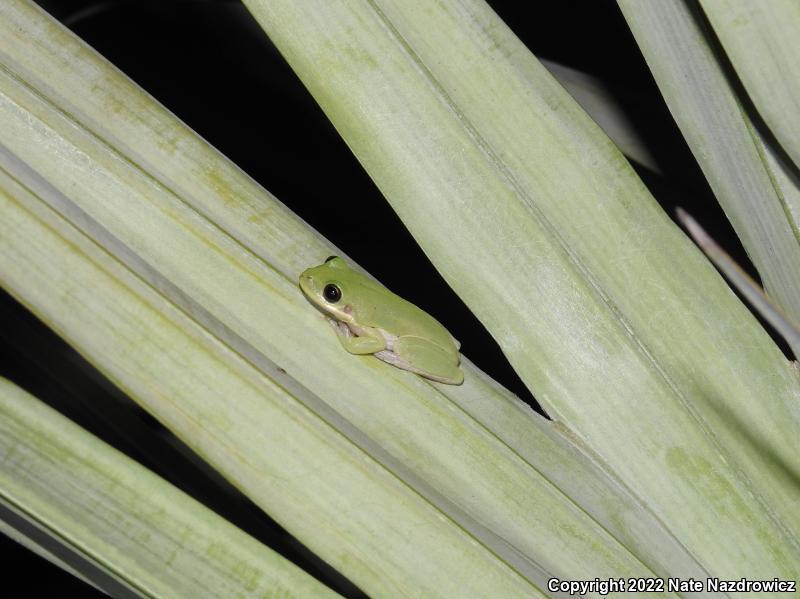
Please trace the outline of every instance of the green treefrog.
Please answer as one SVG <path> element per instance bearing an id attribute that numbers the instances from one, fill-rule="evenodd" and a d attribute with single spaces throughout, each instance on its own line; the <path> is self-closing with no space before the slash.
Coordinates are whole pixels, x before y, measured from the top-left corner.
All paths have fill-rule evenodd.
<path id="1" fill-rule="evenodd" d="M 353 354 L 370 354 L 399 368 L 410 371 L 432 380 L 459 386 L 465 377 L 459 367 L 460 357 L 459 353 L 460 343 L 433 317 L 364 275 L 350 268 L 343 259 L 332 255 L 321 265 L 306 270 L 300 275 L 299 284 L 302 291 L 311 302 L 326 315 L 333 326 L 344 349 Z"/>

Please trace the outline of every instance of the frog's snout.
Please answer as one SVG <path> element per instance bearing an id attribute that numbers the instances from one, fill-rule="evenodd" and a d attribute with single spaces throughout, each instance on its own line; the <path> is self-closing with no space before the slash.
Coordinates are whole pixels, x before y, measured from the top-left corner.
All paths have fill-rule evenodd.
<path id="1" fill-rule="evenodd" d="M 302 291 L 309 294 L 313 294 L 314 290 L 313 277 L 305 271 L 299 276 L 299 285 Z"/>

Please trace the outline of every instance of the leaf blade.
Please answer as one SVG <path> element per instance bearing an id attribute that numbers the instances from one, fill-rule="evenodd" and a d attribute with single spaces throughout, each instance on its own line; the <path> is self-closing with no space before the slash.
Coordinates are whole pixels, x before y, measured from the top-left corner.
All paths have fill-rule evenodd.
<path id="1" fill-rule="evenodd" d="M 357 359 L 345 353 L 296 288 L 297 265 L 315 264 L 331 252 L 331 246 L 83 45 L 54 26 L 45 26 L 31 10 L 17 13 L 6 8 L 9 26 L 3 32 L 9 39 L 8 69 L 15 76 L 2 78 L 6 152 L 6 168 L 38 195 L 29 206 L 49 205 L 158 292 L 170 315 L 176 309 L 244 358 L 266 378 L 289 392 L 299 409 L 307 409 L 375 459 L 488 548 L 486 560 L 497 554 L 543 586 L 545 575 L 569 566 L 584 574 L 666 571 L 666 563 L 701 572 L 694 560 L 628 492 L 605 480 L 605 475 L 528 412 L 528 440 L 520 431 L 515 438 L 498 427 L 498 414 L 519 411 L 519 402 L 466 362 L 468 380 L 459 389 L 434 386 L 369 358 Z M 213 463 L 305 541 L 363 586 L 380 591 L 392 583 L 372 578 L 387 560 L 367 537 L 346 556 L 328 539 L 315 539 L 313 529 L 291 521 L 298 514 L 246 479 L 220 456 Z M 14 284 L 23 298 L 38 297 L 40 310 L 63 323 L 65 336 L 108 372 L 119 367 L 109 354 L 80 335 L 77 322 L 37 293 L 35 283 L 19 274 Z M 146 407 L 195 444 L 209 442 L 202 434 L 197 438 L 151 395 L 150 387 L 128 372 Z M 607 496 L 588 496 L 563 470 L 591 473 L 594 491 L 604 487 Z M 655 534 L 671 553 L 663 557 L 646 547 Z M 630 553 L 625 545 L 638 543 L 648 560 Z M 578 499 L 564 501 L 564 488 Z M 60 220 L 56 230 L 72 228 Z M 341 385 L 343 377 L 359 384 Z"/>
<path id="2" fill-rule="evenodd" d="M 796 169 L 800 164 L 800 68 L 800 42 L 796 33 L 800 25 L 800 6 L 790 0 L 778 0 L 769 4 L 746 2 L 738 0 L 700 0 L 700 4 L 706 14 L 755 106 L 785 150 L 792 158 Z"/>
<path id="3" fill-rule="evenodd" d="M 800 275 L 796 266 L 800 261 L 800 240 L 797 217 L 792 215 L 792 206 L 800 204 L 800 190 L 778 158 L 753 125 L 698 21 L 699 15 L 679 4 L 619 2 L 675 119 L 722 206 L 761 276 L 766 290 L 791 317 L 800 318 Z"/>
<path id="4" fill-rule="evenodd" d="M 635 487 L 710 571 L 793 571 L 797 548 L 778 520 L 765 515 L 763 504 L 777 498 L 796 506 L 796 453 L 784 451 L 796 442 L 797 417 L 791 407 L 798 393 L 796 377 L 774 345 L 699 254 L 664 216 L 620 155 L 482 2 L 439 2 L 436 7 L 375 1 L 362 3 L 296 3 L 249 0 L 246 4 L 342 135 L 437 268 L 498 341 L 514 367 L 552 416 L 566 423 L 593 446 L 626 482 Z M 788 471 L 782 471 L 754 446 L 741 446 L 742 427 L 753 427 Z M 735 546 L 753 548 L 753 560 L 764 559 L 759 567 L 727 548 L 731 529 L 744 536 Z M 748 527 L 753 516 L 782 539 L 767 549 L 759 526 Z M 753 406 L 751 396 L 770 398 L 769 416 Z M 719 493 L 736 494 L 736 510 L 718 502 Z M 448 235 L 441 235 L 441 222 L 448 222 Z M 771 498 L 761 497 L 762 482 Z M 771 431 L 782 428 L 780 442 Z"/>
<path id="5" fill-rule="evenodd" d="M 167 596 L 177 594 L 205 597 L 228 596 L 264 596 L 277 591 L 293 597 L 334 597 L 338 596 L 285 559 L 139 465 L 86 432 L 5 379 L 0 379 L 0 453 L 4 465 L 0 475 L 0 501 L 33 526 L 79 558 L 67 564 L 91 565 L 85 574 L 104 590 L 118 596 Z"/>

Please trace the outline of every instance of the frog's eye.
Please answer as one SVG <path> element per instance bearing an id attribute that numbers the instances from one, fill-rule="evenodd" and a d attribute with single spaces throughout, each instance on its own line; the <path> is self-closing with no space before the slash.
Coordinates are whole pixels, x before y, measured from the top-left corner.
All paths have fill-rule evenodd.
<path id="1" fill-rule="evenodd" d="M 343 259 L 337 256 L 333 255 L 326 259 L 324 264 L 328 265 L 330 268 L 341 269 L 346 269 L 346 265 Z"/>
<path id="2" fill-rule="evenodd" d="M 340 300 L 342 295 L 341 290 L 337 285 L 333 284 L 327 284 L 323 290 L 323 296 L 325 300 L 329 303 L 336 303 Z"/>

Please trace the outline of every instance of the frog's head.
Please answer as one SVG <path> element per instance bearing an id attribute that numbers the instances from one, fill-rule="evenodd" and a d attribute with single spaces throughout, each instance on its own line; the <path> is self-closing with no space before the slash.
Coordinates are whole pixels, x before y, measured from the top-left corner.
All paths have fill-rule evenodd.
<path id="1" fill-rule="evenodd" d="M 336 256 L 331 256 L 321 265 L 306 270 L 300 275 L 299 286 L 308 299 L 319 309 L 324 313 L 341 322 L 353 321 L 352 308 L 347 301 L 348 289 L 353 281 L 354 272 L 349 268 L 344 260 Z"/>

